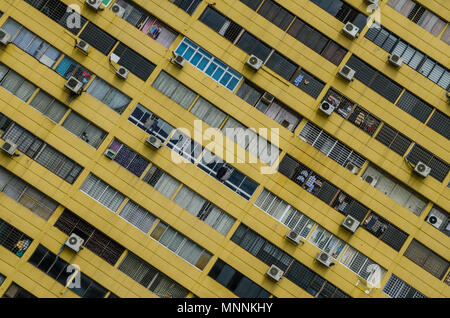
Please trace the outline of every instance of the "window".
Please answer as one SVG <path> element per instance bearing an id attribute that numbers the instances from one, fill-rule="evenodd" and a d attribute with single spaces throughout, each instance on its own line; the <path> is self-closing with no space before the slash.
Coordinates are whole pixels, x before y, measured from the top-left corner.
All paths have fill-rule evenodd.
<path id="1" fill-rule="evenodd" d="M 302 90 L 306 93 L 316 99 L 320 94 L 325 85 L 325 83 L 310 73 L 305 70 L 301 68 L 296 71 L 294 75 L 290 81 L 296 86 Z"/>
<path id="2" fill-rule="evenodd" d="M 449 267 L 449 263 L 444 259 L 419 242 L 414 239 L 410 244 L 403 255 L 409 259 L 440 280 L 443 278 Z"/>
<path id="3" fill-rule="evenodd" d="M 33 295 L 18 285 L 13 282 L 8 288 L 5 292 L 2 298 L 35 298 L 37 297 Z"/>
<path id="4" fill-rule="evenodd" d="M 66 286 L 74 271 L 69 268 L 70 264 L 62 259 L 58 257 L 49 250 L 40 244 L 28 261 L 31 264 L 39 269 L 63 285 Z M 81 272 L 80 273 L 80 287 L 76 284 L 72 287 L 68 287 L 69 289 L 82 298 L 104 298 L 109 291 Z"/>
<path id="5" fill-rule="evenodd" d="M 392 298 L 428 298 L 393 274 L 392 273 L 382 290 L 385 294 Z"/>
<path id="6" fill-rule="evenodd" d="M 11 69 L 0 63 L 0 86 L 2 87 L 18 98 L 25 102 L 27 102 L 33 94 L 37 89 L 35 85 L 30 82 Z"/>
<path id="7" fill-rule="evenodd" d="M 83 169 L 82 167 L 72 160 L 35 136 L 20 126 L 13 122 L 11 122 L 1 138 L 5 140 L 9 140 L 17 145 L 19 151 L 20 151 L 45 167 L 69 183 L 73 184 Z M 0 117 L 5 117 L 4 115 L 0 114 Z"/>
<path id="8" fill-rule="evenodd" d="M 196 267 L 201 270 L 206 266 L 212 256 L 212 254 L 197 244 L 192 241 L 188 238 L 165 223 L 160 221 L 154 229 L 150 235 L 154 239 L 188 262 Z"/>
<path id="9" fill-rule="evenodd" d="M 220 180 L 223 184 L 242 197 L 247 200 L 251 198 L 255 191 L 258 186 L 258 183 L 248 177 L 235 168 L 231 166 L 215 155 L 208 151 L 206 151 L 203 155 L 201 159 L 197 164 L 197 166 L 208 174 L 212 176 L 217 178 L 223 173 L 222 178 Z"/>
<path id="10" fill-rule="evenodd" d="M 28 184 L 26 182 L 12 174 L 4 168 L 0 167 L 0 189 L 4 194 L 24 206 L 32 212 L 45 220 L 48 220 L 58 206 L 58 203 L 40 191 Z"/>
<path id="11" fill-rule="evenodd" d="M 233 43 L 237 39 L 241 32 L 243 28 L 234 22 L 228 19 L 222 14 L 213 8 L 208 6 L 202 14 L 199 19 L 201 21 L 218 33 Z"/>
<path id="12" fill-rule="evenodd" d="M 113 161 L 117 162 L 120 165 L 138 177 L 140 177 L 148 166 L 149 165 L 149 161 L 116 139 L 115 138 L 109 146 L 108 149 L 114 152 L 115 154 Z"/>
<path id="13" fill-rule="evenodd" d="M 447 27 L 443 34 L 442 33 L 441 40 L 443 41 L 447 44 L 450 45 L 450 27 L 447 23 Z"/>
<path id="14" fill-rule="evenodd" d="M 428 128 L 429 127 L 440 134 L 448 139 L 450 139 L 450 117 L 445 114 L 442 112 L 436 109 L 427 123 Z"/>
<path id="15" fill-rule="evenodd" d="M 7 278 L 1 274 L 0 275 L 0 287 L 5 280 Z"/>
<path id="16" fill-rule="evenodd" d="M 201 2 L 201 0 L 168 0 L 190 15 L 194 14 L 193 13 Z"/>
<path id="17" fill-rule="evenodd" d="M 372 211 L 362 224 L 362 227 L 369 231 L 372 234 L 385 243 L 393 248 L 397 251 L 399 251 L 408 237 L 408 234 L 402 231 L 388 221 L 373 212 Z"/>
<path id="18" fill-rule="evenodd" d="M 199 195 L 191 189 L 184 185 L 183 185 L 173 200 L 187 211 L 213 228 L 222 234 L 226 236 L 236 220 L 227 213 L 216 206 Z"/>
<path id="19" fill-rule="evenodd" d="M 74 233 L 81 237 L 84 241 L 83 245 L 92 252 L 110 264 L 115 265 L 125 249 L 106 235 L 98 230 L 75 214 L 69 210 L 65 209 L 54 225 L 57 228 L 69 236 Z"/>
<path id="20" fill-rule="evenodd" d="M 239 48 L 250 55 L 255 55 L 264 62 L 272 51 L 272 48 L 251 34 L 247 31 L 245 31 L 236 43 Z"/>
<path id="21" fill-rule="evenodd" d="M 303 116 L 301 116 L 282 103 L 278 100 L 274 99 L 274 101 L 270 103 L 265 102 L 261 98 L 263 94 L 262 90 L 256 87 L 251 83 L 245 80 L 238 90 L 236 95 L 244 100 L 251 105 L 256 107 L 260 111 L 290 131 L 293 132 L 300 122 Z"/>
<path id="22" fill-rule="evenodd" d="M 146 262 L 130 252 L 129 251 L 122 261 L 118 268 L 122 272 L 138 283 L 151 291 L 160 297 L 186 298 L 189 293 L 189 291 L 167 276 Z"/>
<path id="23" fill-rule="evenodd" d="M 426 218 L 426 221 L 433 225 L 436 228 L 448 236 L 450 236 L 450 214 L 441 208 L 435 205 L 434 204 Z"/>
<path id="24" fill-rule="evenodd" d="M 231 238 L 232 241 L 269 266 L 275 265 L 285 272 L 285 277 L 315 297 L 322 298 L 333 298 L 350 297 L 334 286 L 317 274 L 265 239 L 245 225 L 241 223 Z M 314 280 L 317 283 L 313 284 Z M 328 285 L 328 288 L 323 288 Z"/>
<path id="25" fill-rule="evenodd" d="M 115 213 L 122 204 L 125 199 L 125 196 L 92 174 L 90 173 L 80 188 L 80 190 L 107 208 Z"/>
<path id="26" fill-rule="evenodd" d="M 349 162 L 359 168 L 360 168 L 366 163 L 366 159 L 361 156 L 345 145 L 310 122 L 307 122 L 299 134 L 299 137 L 303 140 L 308 143 L 339 164 L 345 167 Z"/>
<path id="27" fill-rule="evenodd" d="M 315 229 L 313 233 L 309 239 L 310 242 L 322 251 L 333 257 L 334 259 L 338 259 L 341 253 L 345 247 L 346 243 L 319 225 Z"/>
<path id="28" fill-rule="evenodd" d="M 264 289 L 250 280 L 242 274 L 227 264 L 223 260 L 218 259 L 208 274 L 208 275 L 219 283 L 227 288 L 241 298 L 269 298 L 270 294 Z"/>
<path id="29" fill-rule="evenodd" d="M 333 16 L 340 21 L 344 23 L 350 22 L 357 26 L 361 31 L 366 24 L 367 17 L 346 3 L 342 1 L 338 0 L 310 0 L 314 3 Z"/>
<path id="30" fill-rule="evenodd" d="M 166 197 L 171 199 L 181 184 L 181 183 L 163 170 L 154 164 L 150 168 L 147 172 L 143 179 L 143 181 L 147 183 L 158 191 Z"/>
<path id="31" fill-rule="evenodd" d="M 193 102 L 197 96 L 197 94 L 180 82 L 167 73 L 162 71 L 154 81 L 152 86 L 163 94 L 168 97 L 183 108 L 188 109 Z"/>
<path id="32" fill-rule="evenodd" d="M 126 0 L 116 0 L 116 4 L 120 5 L 121 7 L 125 8 L 125 12 L 122 18 L 156 41 L 164 46 L 164 47 L 169 48 L 176 38 L 178 33 L 173 30 L 165 24 L 151 15 L 143 9 L 134 3 L 130 1 Z M 110 9 L 113 7 L 111 5 Z"/>
<path id="33" fill-rule="evenodd" d="M 336 113 L 350 122 L 359 128 L 366 133 L 372 136 L 378 128 L 381 122 L 381 121 L 362 107 L 349 99 L 345 96 L 338 92 L 332 88 L 327 92 L 323 101 L 326 101 L 332 105 L 336 107 Z"/>
<path id="34" fill-rule="evenodd" d="M 0 219 L 0 245 L 7 249 L 9 251 L 15 254 L 21 258 L 26 251 L 33 240 L 25 234 L 13 226 L 2 219 Z"/>
<path id="35" fill-rule="evenodd" d="M 117 40 L 115 39 L 106 32 L 89 21 L 87 25 L 83 30 L 79 36 L 80 38 L 88 43 L 105 55 L 109 54 L 109 53 L 117 42 Z"/>
<path id="36" fill-rule="evenodd" d="M 340 259 L 340 263 L 367 281 L 370 281 L 376 284 L 381 282 L 386 270 L 380 266 L 372 260 L 364 255 L 360 252 L 350 246 L 348 246 Z"/>
<path id="37" fill-rule="evenodd" d="M 204 149 L 202 145 L 196 142 L 182 133 L 177 130 L 172 136 L 170 140 L 168 141 L 167 146 L 175 152 L 177 153 L 185 159 L 191 162 L 191 163 L 195 163 L 202 153 Z"/>
<path id="38" fill-rule="evenodd" d="M 396 104 L 400 108 L 422 122 L 425 122 L 431 113 L 433 109 L 433 107 L 429 105 L 415 96 L 409 92 L 405 91 L 400 98 Z"/>
<path id="39" fill-rule="evenodd" d="M 271 0 L 265 0 L 262 6 L 258 9 L 258 13 L 271 22 L 276 25 L 283 30 L 286 30 L 294 18 L 294 15 L 289 12 L 275 2 Z"/>
<path id="40" fill-rule="evenodd" d="M 130 102 L 131 98 L 127 96 L 103 80 L 98 77 L 96 77 L 87 89 L 87 93 L 91 95 L 98 100 L 116 112 L 122 114 Z"/>
<path id="41" fill-rule="evenodd" d="M 120 65 L 128 69 L 132 73 L 144 81 L 146 81 L 155 68 L 155 64 L 154 64 L 145 58 L 122 43 L 119 43 L 109 58 L 116 62 Z"/>
<path id="42" fill-rule="evenodd" d="M 69 108 L 48 94 L 41 90 L 40 89 L 31 101 L 30 105 L 37 110 L 50 119 L 58 124 Z"/>
<path id="43" fill-rule="evenodd" d="M 275 51 L 270 57 L 266 63 L 265 65 L 276 73 L 283 77 L 284 79 L 289 80 L 291 79 L 294 73 L 298 68 L 298 65 L 279 53 Z"/>
<path id="44" fill-rule="evenodd" d="M 367 64 L 363 61 L 358 58 L 353 54 L 348 61 L 346 65 L 356 71 L 355 78 L 357 79 L 391 102 L 394 103 L 400 95 L 403 90 L 403 88 L 396 83 Z"/>
<path id="45" fill-rule="evenodd" d="M 156 136 L 164 143 L 175 128 L 169 124 L 165 121 L 148 110 L 140 104 L 138 104 L 131 114 L 128 120 L 143 130 Z"/>
<path id="46" fill-rule="evenodd" d="M 288 30 L 288 34 L 295 38 L 313 50 L 317 53 L 321 55 L 334 64 L 339 65 L 342 60 L 347 52 L 347 50 L 341 46 L 324 35 L 313 27 L 307 24 L 303 21 L 298 18 L 297 17 Z"/>
<path id="47" fill-rule="evenodd" d="M 400 183 L 394 178 L 378 168 L 370 164 L 362 175 L 362 179 L 364 180 L 383 193 L 418 216 L 421 215 L 428 203 L 427 199 Z"/>
<path id="48" fill-rule="evenodd" d="M 408 149 L 412 142 L 410 139 L 405 136 L 395 129 L 384 123 L 376 137 L 376 141 L 377 140 L 398 154 L 403 156 Z"/>
<path id="49" fill-rule="evenodd" d="M 434 14 L 427 10 L 422 6 L 415 2 L 411 0 L 389 0 L 387 4 L 395 10 L 423 28 L 435 36 L 439 35 L 446 25 L 446 22 L 439 18 Z"/>
<path id="50" fill-rule="evenodd" d="M 441 182 L 443 182 L 447 175 L 450 169 L 450 165 L 424 148 L 417 144 L 414 144 L 407 154 L 406 159 L 410 162 L 415 165 L 420 161 L 432 168 L 431 169 L 430 175 L 436 179 Z"/>
<path id="51" fill-rule="evenodd" d="M 263 211 L 270 215 L 293 231 L 305 238 L 307 237 L 316 223 L 305 215 L 271 192 L 264 188 L 263 190 L 255 201 L 255 205 Z"/>
<path id="52" fill-rule="evenodd" d="M 61 52 L 39 37 L 33 33 L 26 29 L 18 23 L 10 18 L 8 19 L 1 28 L 9 34 L 11 35 L 11 42 L 15 44 L 18 47 L 32 56 L 40 62 L 50 68 L 52 68 L 61 55 Z"/>
<path id="53" fill-rule="evenodd" d="M 88 144 L 97 149 L 103 141 L 107 134 L 106 132 L 92 123 L 75 112 L 71 111 L 67 118 L 63 122 L 62 126 L 76 136 Z"/>
<path id="54" fill-rule="evenodd" d="M 78 63 L 66 56 L 64 56 L 55 69 L 56 74 L 57 73 L 66 79 L 68 79 L 72 76 L 79 80 L 79 81 L 83 83 L 83 88 L 91 80 L 94 74 L 88 70 Z"/>
<path id="55" fill-rule="evenodd" d="M 119 216 L 143 232 L 147 234 L 156 221 L 156 217 L 151 213 L 136 203 L 130 200 L 129 199 L 120 212 Z"/>
<path id="56" fill-rule="evenodd" d="M 185 37 L 183 39 L 174 52 L 184 57 L 187 61 L 210 77 L 218 83 L 232 91 L 234 91 L 242 79 L 242 75 L 237 72 L 213 56 Z"/>
<path id="57" fill-rule="evenodd" d="M 37 0 L 24 0 L 29 4 L 38 10 L 51 19 L 58 23 L 65 28 L 74 34 L 78 34 L 79 32 L 87 22 L 86 18 L 80 15 L 75 11 L 65 4 L 59 0 L 51 0 L 47 1 Z M 82 22 L 78 25 L 77 23 L 73 23 L 73 21 L 78 21 Z"/>
<path id="58" fill-rule="evenodd" d="M 209 102 L 203 98 L 199 97 L 194 104 L 190 110 L 190 112 L 212 127 L 215 128 L 219 128 L 225 120 L 228 115 L 222 111 L 214 105 Z"/>

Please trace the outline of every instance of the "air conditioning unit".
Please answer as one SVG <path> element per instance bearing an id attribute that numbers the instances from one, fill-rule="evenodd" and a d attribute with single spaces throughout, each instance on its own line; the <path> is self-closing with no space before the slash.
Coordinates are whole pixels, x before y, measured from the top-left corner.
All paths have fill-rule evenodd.
<path id="1" fill-rule="evenodd" d="M 77 42 L 76 47 L 77 48 L 83 52 L 83 53 L 87 55 L 88 54 L 90 45 L 85 41 L 83 40 L 81 40 Z"/>
<path id="2" fill-rule="evenodd" d="M 353 174 L 357 174 L 359 171 L 361 169 L 353 164 L 355 163 L 349 162 L 345 165 L 345 169 L 346 168 L 352 172 Z"/>
<path id="3" fill-rule="evenodd" d="M 353 217 L 349 215 L 348 214 L 341 225 L 343 227 L 347 230 L 353 233 L 355 232 L 358 227 L 360 223 L 360 222 Z"/>
<path id="4" fill-rule="evenodd" d="M 266 104 L 271 104 L 274 100 L 274 96 L 267 92 L 266 92 L 262 95 L 261 102 L 262 102 Z"/>
<path id="5" fill-rule="evenodd" d="M 254 55 L 251 55 L 248 59 L 246 63 L 248 66 L 255 70 L 257 70 L 262 67 L 263 61 Z"/>
<path id="6" fill-rule="evenodd" d="M 426 220 L 429 224 L 430 224 L 437 228 L 439 228 L 442 224 L 444 221 L 441 217 L 441 216 L 436 214 L 432 212 L 431 211 Z"/>
<path id="7" fill-rule="evenodd" d="M 345 26 L 342 28 L 342 32 L 347 36 L 350 38 L 354 39 L 355 38 L 358 36 L 359 28 L 350 22 L 347 22 Z"/>
<path id="8" fill-rule="evenodd" d="M 18 146 L 9 140 L 5 140 L 0 148 L 0 149 L 6 153 L 11 156 L 15 155 L 15 154 L 17 147 Z"/>
<path id="9" fill-rule="evenodd" d="M 368 183 L 373 187 L 375 187 L 375 186 L 377 183 L 378 179 L 375 178 L 369 175 L 367 176 L 366 176 L 364 180 Z"/>
<path id="10" fill-rule="evenodd" d="M 116 75 L 122 79 L 126 79 L 127 78 L 129 74 L 129 70 L 124 67 L 120 66 L 118 70 L 117 69 Z"/>
<path id="11" fill-rule="evenodd" d="M 65 87 L 71 91 L 72 93 L 77 95 L 81 94 L 82 89 L 83 87 L 83 83 L 74 77 L 72 75 L 65 84 Z"/>
<path id="12" fill-rule="evenodd" d="M 291 242 L 297 245 L 301 242 L 301 238 L 300 234 L 299 234 L 294 231 L 289 231 L 285 236 L 285 238 Z"/>
<path id="13" fill-rule="evenodd" d="M 321 252 L 317 254 L 315 259 L 319 262 L 327 267 L 330 267 L 336 264 L 333 262 L 333 258 L 328 254 L 324 252 Z"/>
<path id="14" fill-rule="evenodd" d="M 5 31 L 1 29 L 0 30 L 0 44 L 4 46 L 8 45 L 9 42 L 10 44 L 11 37 L 12 36 Z"/>
<path id="15" fill-rule="evenodd" d="M 339 75 L 340 75 L 344 78 L 349 81 L 352 81 L 355 74 L 356 73 L 355 70 L 352 69 L 346 65 L 344 65 L 339 71 Z"/>
<path id="16" fill-rule="evenodd" d="M 270 277 L 272 279 L 276 281 L 279 281 L 282 277 L 284 273 L 281 269 L 274 265 L 271 265 L 271 266 L 267 272 L 266 271 L 266 275 Z"/>
<path id="17" fill-rule="evenodd" d="M 447 99 L 447 103 L 449 103 L 450 105 L 450 93 L 449 92 L 445 92 L 446 97 Z"/>
<path id="18" fill-rule="evenodd" d="M 120 17 L 123 18 L 125 12 L 125 8 L 124 8 L 121 6 L 117 4 L 115 4 L 111 7 L 111 11 L 113 12 Z"/>
<path id="19" fill-rule="evenodd" d="M 171 62 L 175 64 L 176 65 L 181 68 L 184 67 L 185 61 L 184 57 L 175 53 L 174 54 L 174 58 L 171 58 Z"/>
<path id="20" fill-rule="evenodd" d="M 322 112 L 328 116 L 332 115 L 331 114 L 335 109 L 335 107 L 328 102 L 327 101 L 323 101 L 320 106 L 319 108 Z"/>
<path id="21" fill-rule="evenodd" d="M 77 253 L 78 252 L 79 252 L 81 247 L 84 242 L 84 240 L 76 234 L 72 233 L 68 239 L 65 243 L 65 245 Z"/>
<path id="22" fill-rule="evenodd" d="M 147 143 L 156 149 L 159 149 L 161 146 L 161 140 L 155 136 L 154 135 L 150 135 L 146 140 Z"/>
<path id="23" fill-rule="evenodd" d="M 367 3 L 375 5 L 378 5 L 379 0 L 366 0 Z"/>
<path id="24" fill-rule="evenodd" d="M 397 67 L 401 67 L 403 63 L 403 62 L 402 58 L 399 55 L 393 54 L 389 56 L 388 61 L 393 65 Z"/>
<path id="25" fill-rule="evenodd" d="M 98 11 L 99 10 L 102 3 L 102 0 L 85 0 L 85 4 L 90 8 L 96 11 Z"/>
<path id="26" fill-rule="evenodd" d="M 279 124 L 285 128 L 288 128 L 290 124 L 290 122 L 286 120 L 284 120 Z"/>
<path id="27" fill-rule="evenodd" d="M 104 153 L 105 156 L 110 159 L 114 159 L 116 155 L 116 152 L 110 149 L 107 149 Z"/>
<path id="28" fill-rule="evenodd" d="M 431 168 L 424 164 L 423 162 L 419 161 L 414 168 L 414 171 L 418 174 L 423 177 L 427 177 L 430 172 L 431 172 Z"/>

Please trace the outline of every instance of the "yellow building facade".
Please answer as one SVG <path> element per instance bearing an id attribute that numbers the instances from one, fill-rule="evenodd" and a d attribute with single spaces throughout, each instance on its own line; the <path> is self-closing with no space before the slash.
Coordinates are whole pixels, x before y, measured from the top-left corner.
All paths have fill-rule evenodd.
<path id="1" fill-rule="evenodd" d="M 379 1 L 377 10 L 367 0 L 344 0 L 335 9 L 328 1 L 308 0 L 218 0 L 214 1 L 122 0 L 91 1 L 91 5 L 81 0 L 6 0 L 0 2 L 0 25 L 8 42 L 0 46 L 0 123 L 3 142 L 18 146 L 14 154 L 0 152 L 0 295 L 7 297 L 175 297 L 224 298 L 249 297 L 306 298 L 316 297 L 391 298 L 402 297 L 450 298 L 450 176 L 449 108 L 450 72 L 450 4 L 447 0 Z M 228 163 L 224 179 L 218 180 L 219 165 L 202 163 L 204 148 L 215 138 L 202 133 L 212 127 L 218 131 L 234 127 L 254 128 L 264 140 L 268 139 L 276 155 L 269 158 L 245 143 L 228 143 L 211 151 Z M 81 288 L 66 285 L 72 263 L 81 269 Z M 73 233 L 85 240 L 80 252 L 63 245 Z M 359 28 L 356 38 L 342 30 L 349 23 Z M 163 147 L 156 149 L 145 140 L 154 134 Z M 400 56 L 404 64 L 400 68 L 388 61 L 389 56 Z M 359 226 L 351 231 L 342 225 L 348 217 Z M 345 65 L 356 72 L 352 80 L 345 79 Z M 335 110 L 330 115 L 321 110 L 324 101 Z M 366 23 L 367 15 L 375 18 L 380 27 Z M 116 74 L 122 66 L 128 75 L 125 79 Z M 283 278 L 269 277 L 271 265 L 274 271 Z M 297 245 L 286 237 L 293 230 Z M 318 259 L 322 253 L 329 258 L 323 265 Z M 421 177 L 420 163 L 430 175 Z M 279 135 L 270 135 L 270 129 L 278 129 Z M 176 163 L 183 155 L 189 162 Z M 274 173 L 262 173 L 271 165 Z M 262 128 L 269 129 L 265 139 Z"/>

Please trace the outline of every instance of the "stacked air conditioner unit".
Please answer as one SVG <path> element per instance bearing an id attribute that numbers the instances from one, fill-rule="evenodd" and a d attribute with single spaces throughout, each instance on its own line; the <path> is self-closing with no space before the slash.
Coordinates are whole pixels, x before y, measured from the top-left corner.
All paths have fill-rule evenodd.
<path id="1" fill-rule="evenodd" d="M 251 55 L 248 59 L 246 63 L 246 65 L 250 67 L 251 68 L 256 71 L 260 69 L 263 63 L 263 61 L 254 55 Z"/>
<path id="2" fill-rule="evenodd" d="M 352 172 L 353 174 L 357 174 L 359 172 L 360 168 L 356 167 L 354 163 L 350 162 L 349 162 L 345 165 L 345 169 L 346 168 Z"/>
<path id="3" fill-rule="evenodd" d="M 152 146 L 153 148 L 158 149 L 161 147 L 161 140 L 157 137 L 153 135 L 151 135 L 146 139 L 146 143 Z"/>
<path id="4" fill-rule="evenodd" d="M 349 81 L 352 81 L 356 72 L 351 68 L 346 65 L 345 65 L 338 71 L 339 75 L 343 77 L 345 79 Z"/>
<path id="5" fill-rule="evenodd" d="M 262 102 L 269 105 L 270 104 L 275 100 L 274 96 L 267 92 L 264 92 L 264 93 L 261 98 L 261 102 Z"/>
<path id="6" fill-rule="evenodd" d="M 353 233 L 355 232 L 358 227 L 360 223 L 360 222 L 353 217 L 349 215 L 348 214 L 341 225 L 343 227 L 347 230 Z"/>
<path id="7" fill-rule="evenodd" d="M 115 4 L 111 7 L 111 11 L 120 17 L 123 18 L 123 17 L 125 13 L 125 8 L 124 8 L 116 3 L 117 4 Z"/>
<path id="8" fill-rule="evenodd" d="M 352 39 L 356 38 L 358 36 L 359 28 L 350 22 L 346 22 L 348 23 L 342 28 L 342 32 L 348 37 Z"/>
<path id="9" fill-rule="evenodd" d="M 116 152 L 110 149 L 107 149 L 104 153 L 104 155 L 108 158 L 113 160 L 115 158 L 116 154 Z"/>
<path id="10" fill-rule="evenodd" d="M 284 273 L 281 269 L 274 265 L 272 265 L 266 273 L 266 275 L 275 281 L 277 281 L 278 282 L 282 277 Z"/>
<path id="11" fill-rule="evenodd" d="M 65 245 L 77 253 L 80 251 L 81 247 L 84 242 L 84 240 L 76 234 L 72 233 L 68 239 L 65 243 Z"/>
<path id="12" fill-rule="evenodd" d="M 363 179 L 373 187 L 377 184 L 378 180 L 378 179 L 372 176 L 369 175 L 367 176 Z"/>
<path id="13" fill-rule="evenodd" d="M 85 0 L 85 4 L 90 8 L 96 11 L 98 11 L 99 10 L 102 3 L 102 0 Z"/>
<path id="14" fill-rule="evenodd" d="M 332 104 L 327 101 L 323 101 L 320 106 L 319 108 L 324 115 L 330 116 L 332 112 L 336 109 L 335 108 Z"/>
<path id="15" fill-rule="evenodd" d="M 85 41 L 83 40 L 81 40 L 77 42 L 76 47 L 77 48 L 85 54 L 87 55 L 89 53 L 89 49 L 90 45 Z"/>
<path id="16" fill-rule="evenodd" d="M 171 62 L 181 68 L 183 68 L 185 63 L 185 61 L 184 57 L 173 52 L 174 56 L 175 57 L 171 58 Z"/>
<path id="17" fill-rule="evenodd" d="M 5 140 L 1 146 L 0 145 L 0 149 L 6 153 L 10 156 L 16 155 L 15 154 L 17 147 L 18 146 L 9 140 Z"/>
<path id="18" fill-rule="evenodd" d="M 390 55 L 388 59 L 391 64 L 397 67 L 401 67 L 403 63 L 403 62 L 402 58 L 399 55 L 393 54 L 391 55 Z"/>
<path id="19" fill-rule="evenodd" d="M 442 224 L 444 221 L 444 220 L 441 215 L 438 214 L 432 211 L 433 212 L 430 212 L 426 220 L 428 223 L 439 229 Z"/>
<path id="20" fill-rule="evenodd" d="M 426 177 L 428 176 L 431 171 L 431 167 L 427 166 L 427 165 L 420 161 L 419 161 L 414 168 L 414 171 L 419 175 L 425 178 Z"/>
<path id="21" fill-rule="evenodd" d="M 129 70 L 122 66 L 121 65 L 117 71 L 116 70 L 116 74 L 119 78 L 123 79 L 126 79 L 127 78 L 129 74 Z"/>
<path id="22" fill-rule="evenodd" d="M 8 45 L 9 44 L 11 39 L 11 35 L 9 34 L 4 30 L 0 29 L 0 44 L 4 46 Z"/>
<path id="23" fill-rule="evenodd" d="M 288 241 L 297 245 L 301 242 L 302 243 L 300 234 L 292 230 L 288 232 L 285 237 Z"/>
<path id="24" fill-rule="evenodd" d="M 324 252 L 321 252 L 317 254 L 315 259 L 320 263 L 325 266 L 328 267 L 330 267 L 336 264 L 333 261 L 333 257 L 328 254 Z"/>
<path id="25" fill-rule="evenodd" d="M 65 84 L 65 87 L 72 93 L 76 95 L 80 95 L 83 87 L 83 83 L 74 77 L 72 75 Z"/>

